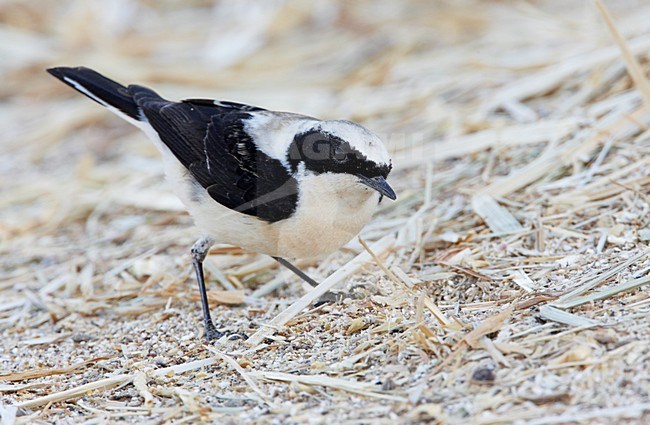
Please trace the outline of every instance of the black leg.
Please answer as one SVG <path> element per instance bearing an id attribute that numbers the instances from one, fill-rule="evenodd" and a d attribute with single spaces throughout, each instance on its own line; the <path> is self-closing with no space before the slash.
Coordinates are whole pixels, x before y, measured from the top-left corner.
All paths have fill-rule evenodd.
<path id="1" fill-rule="evenodd" d="M 297 275 L 302 279 L 313 287 L 319 286 L 317 282 L 299 269 L 286 260 L 280 257 L 272 257 L 282 265 Z"/>
<path id="2" fill-rule="evenodd" d="M 292 264 L 286 260 L 280 257 L 272 257 L 282 265 L 293 272 L 302 279 L 313 287 L 319 286 L 317 282 Z M 345 296 L 331 292 L 327 292 L 316 301 L 315 306 L 318 306 L 327 303 L 338 303 L 342 301 Z"/>
<path id="3" fill-rule="evenodd" d="M 191 250 L 193 263 L 198 283 L 202 306 L 205 331 L 205 336 L 208 341 L 221 338 L 224 335 L 216 329 L 212 320 L 209 305 L 204 278 L 203 267 L 203 262 L 210 248 L 214 243 L 212 239 L 205 237 L 201 237 L 193 246 Z"/>

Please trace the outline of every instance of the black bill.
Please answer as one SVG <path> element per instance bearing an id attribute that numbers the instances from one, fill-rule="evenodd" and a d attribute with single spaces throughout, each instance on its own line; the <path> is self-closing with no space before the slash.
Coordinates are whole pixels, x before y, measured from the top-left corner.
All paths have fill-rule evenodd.
<path id="1" fill-rule="evenodd" d="M 395 200 L 397 195 L 383 177 L 379 176 L 370 178 L 362 175 L 358 175 L 361 183 L 379 192 L 383 196 L 385 196 L 390 199 Z"/>

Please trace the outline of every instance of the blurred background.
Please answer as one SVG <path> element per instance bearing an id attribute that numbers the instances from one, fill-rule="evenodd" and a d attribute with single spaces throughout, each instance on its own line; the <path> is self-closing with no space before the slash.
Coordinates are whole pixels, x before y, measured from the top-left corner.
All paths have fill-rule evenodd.
<path id="1" fill-rule="evenodd" d="M 642 400 L 644 392 L 635 385 L 642 360 L 589 370 L 590 378 L 575 379 L 574 369 L 547 367 L 547 360 L 565 353 L 598 357 L 611 348 L 582 333 L 575 335 L 530 307 L 568 290 L 590 270 L 606 270 L 642 249 L 650 238 L 647 228 L 650 138 L 650 117 L 594 1 L 422 0 L 301 1 L 297 0 L 176 1 L 132 0 L 0 0 L 0 291 L 1 369 L 22 370 L 42 364 L 71 364 L 79 357 L 111 355 L 111 368 L 130 370 L 139 358 L 169 365 L 205 355 L 195 339 L 200 322 L 188 251 L 196 236 L 191 221 L 162 178 L 161 160 L 155 148 L 140 132 L 45 73 L 46 67 L 86 65 L 122 83 L 148 85 L 168 99 L 217 98 L 327 118 L 354 119 L 382 136 L 392 153 L 394 168 L 389 181 L 399 195 L 396 203 L 383 203 L 376 219 L 362 234 L 370 242 L 392 231 L 399 240 L 387 263 L 417 283 L 418 295 L 402 295 L 374 265 L 356 276 L 354 282 L 372 282 L 399 299 L 365 304 L 368 294 L 342 313 L 319 316 L 294 332 L 314 332 L 319 349 L 305 358 L 330 364 L 335 354 L 345 358 L 361 334 L 384 360 L 351 370 L 349 374 L 372 383 L 389 376 L 410 402 L 452 400 L 445 413 L 464 423 L 494 423 L 532 417 L 524 415 L 482 422 L 476 418 L 503 414 L 514 405 L 532 408 L 541 416 L 563 412 L 570 397 L 578 410 Z M 426 295 L 458 323 L 471 327 L 502 306 L 533 294 L 543 294 L 517 312 L 502 339 L 522 346 L 502 351 L 512 366 L 499 369 L 498 379 L 509 379 L 516 391 L 471 387 L 465 378 L 496 351 L 475 350 L 447 377 L 432 368 L 457 347 L 465 328 L 441 327 L 428 312 L 423 316 L 433 329 L 417 337 L 398 333 L 336 333 L 371 310 L 377 323 L 414 319 L 414 300 Z M 255 330 L 303 293 L 293 277 L 276 272 L 273 261 L 219 246 L 206 262 L 216 316 L 234 329 Z M 650 66 L 650 3 L 646 0 L 605 0 L 614 20 L 646 75 Z M 625 302 L 585 307 L 577 313 L 606 322 L 629 312 L 617 325 L 622 339 L 648 337 L 647 311 L 625 310 L 625 304 L 647 309 L 647 295 L 629 291 Z M 255 359 L 257 368 L 294 371 L 307 364 L 290 356 L 299 350 L 288 343 Z M 310 272 L 320 279 L 362 250 L 354 241 Z M 273 280 L 294 282 L 270 297 L 250 301 L 254 288 Z M 498 238 L 501 223 L 488 220 L 497 212 L 514 220 L 514 236 Z M 477 193 L 494 197 L 505 208 L 486 211 Z M 39 348 L 13 349 L 23 340 L 58 349 L 43 355 Z M 60 390 L 88 378 L 80 374 L 55 381 Z M 364 417 L 371 409 L 349 406 L 347 417 Z M 587 385 L 596 381 L 608 395 L 598 399 Z M 516 393 L 554 395 L 538 403 Z M 382 410 L 411 411 L 408 402 L 395 408 L 385 401 Z M 147 351 L 142 357 L 121 355 L 124 349 Z M 239 291 L 230 300 L 214 288 Z M 378 370 L 390 361 L 394 368 L 380 377 Z M 471 394 L 491 394 L 475 405 Z"/>

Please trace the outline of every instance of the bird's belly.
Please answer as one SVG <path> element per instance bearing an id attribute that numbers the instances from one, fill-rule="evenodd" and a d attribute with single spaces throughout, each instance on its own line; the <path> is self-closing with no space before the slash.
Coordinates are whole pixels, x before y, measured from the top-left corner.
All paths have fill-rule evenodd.
<path id="1" fill-rule="evenodd" d="M 358 196 L 343 198 L 334 196 L 330 197 L 326 196 L 300 205 L 295 215 L 286 220 L 270 225 L 267 231 L 270 239 L 276 241 L 277 246 L 276 251 L 278 256 L 289 258 L 320 258 L 337 250 L 356 236 L 370 219 L 377 205 L 377 197 L 375 193 L 363 193 Z"/>
<path id="2" fill-rule="evenodd" d="M 281 229 L 278 233 L 276 251 L 275 255 L 291 259 L 301 258 L 306 259 L 319 259 L 337 250 L 356 236 L 360 231 L 365 223 L 358 220 L 353 220 L 345 225 L 326 222 L 312 222 L 307 226 L 303 226 L 298 230 L 289 223 L 281 224 Z"/>
<path id="3" fill-rule="evenodd" d="M 232 211 L 207 198 L 204 203 L 193 205 L 189 210 L 196 223 L 197 227 L 220 243 L 235 245 L 254 252 L 291 259 L 316 259 L 334 252 L 356 236 L 372 216 L 376 200 L 370 202 L 371 206 L 358 208 L 354 211 L 316 211 L 301 211 L 292 218 L 273 223 L 268 223 L 251 216 Z"/>

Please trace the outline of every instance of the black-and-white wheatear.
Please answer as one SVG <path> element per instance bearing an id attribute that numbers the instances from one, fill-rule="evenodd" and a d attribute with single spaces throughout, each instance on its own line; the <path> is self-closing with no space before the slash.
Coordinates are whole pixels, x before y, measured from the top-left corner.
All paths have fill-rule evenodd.
<path id="1" fill-rule="evenodd" d="M 335 251 L 354 237 L 369 220 L 382 198 L 397 199 L 386 179 L 392 167 L 389 155 L 382 141 L 374 134 L 356 123 L 342 120 L 322 120 L 293 113 L 269 111 L 262 108 L 232 102 L 203 99 L 189 99 L 178 102 L 165 100 L 149 88 L 136 85 L 124 86 L 88 68 L 48 68 L 49 73 L 142 130 L 162 153 L 165 173 L 174 190 L 194 219 L 202 234 L 191 250 L 202 302 L 206 338 L 211 339 L 221 337 L 211 319 L 202 267 L 203 261 L 213 243 L 226 243 L 271 256 L 312 285 L 317 283 L 286 260 L 298 258 L 318 258 Z"/>

